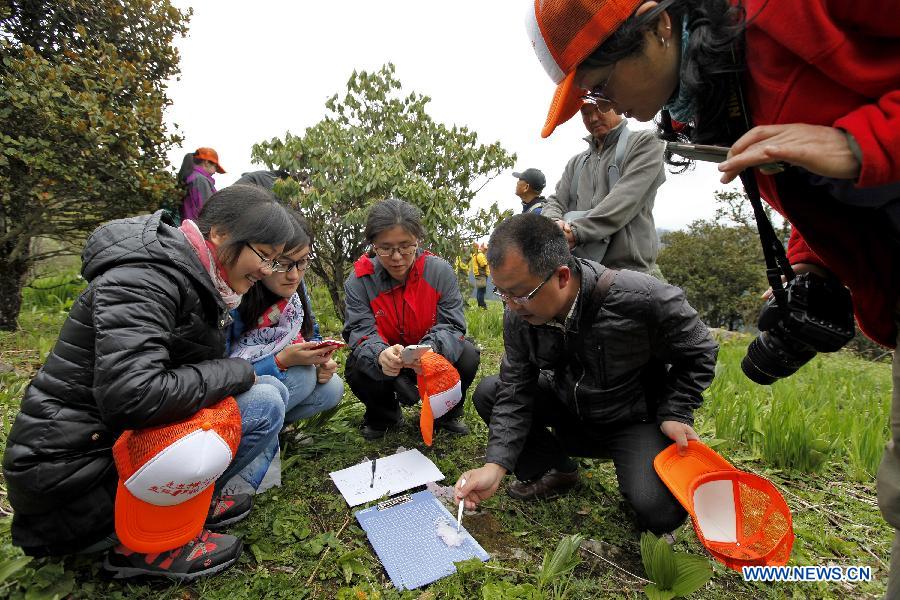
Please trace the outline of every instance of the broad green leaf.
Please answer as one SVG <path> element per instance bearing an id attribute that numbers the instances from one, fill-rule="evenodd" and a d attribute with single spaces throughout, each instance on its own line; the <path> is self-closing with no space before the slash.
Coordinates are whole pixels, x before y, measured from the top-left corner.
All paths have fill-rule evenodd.
<path id="1" fill-rule="evenodd" d="M 50 562 L 35 571 L 33 578 L 34 584 L 29 587 L 25 594 L 25 600 L 57 600 L 66 596 L 71 593 L 75 586 L 74 572 L 66 571 L 61 562 Z"/>
<path id="2" fill-rule="evenodd" d="M 543 600 L 544 596 L 540 591 L 531 584 L 521 584 L 515 585 L 507 581 L 489 582 L 482 587 L 482 600 Z"/>
<path id="3" fill-rule="evenodd" d="M 545 553 L 543 563 L 538 576 L 538 587 L 541 589 L 549 583 L 572 571 L 581 560 L 578 550 L 584 537 L 580 533 L 562 538 L 552 553 Z"/>
<path id="4" fill-rule="evenodd" d="M 354 574 L 363 575 L 369 574 L 369 569 L 361 559 L 366 553 L 365 548 L 358 548 L 340 556 L 336 562 L 341 568 L 345 579 L 345 583 L 349 584 Z"/>
<path id="5" fill-rule="evenodd" d="M 8 578 L 23 568 L 33 560 L 33 558 L 28 556 L 22 556 L 10 559 L 9 559 L 0 564 L 0 583 L 4 582 Z"/>
<path id="6" fill-rule="evenodd" d="M 652 580 L 657 584 L 660 589 L 667 590 L 671 589 L 677 574 L 673 550 L 662 536 L 656 542 L 652 557 L 652 561 L 654 576 Z"/>
<path id="7" fill-rule="evenodd" d="M 686 596 L 693 593 L 704 586 L 708 582 L 712 576 L 712 569 L 709 562 L 706 558 L 678 552 L 674 554 L 674 559 L 677 571 L 676 577 L 671 589 L 678 596 Z"/>
<path id="8" fill-rule="evenodd" d="M 644 587 L 643 591 L 650 600 L 670 600 L 676 597 L 674 593 L 670 590 L 662 590 L 655 584 L 651 583 Z"/>
<path id="9" fill-rule="evenodd" d="M 260 540 L 249 547 L 257 563 L 261 563 L 267 560 L 273 560 L 276 556 L 270 540 Z"/>
<path id="10" fill-rule="evenodd" d="M 640 541 L 640 550 L 643 566 L 648 578 L 652 581 L 656 581 L 656 574 L 653 565 L 652 559 L 657 539 L 655 535 L 648 531 L 642 533 Z"/>
<path id="11" fill-rule="evenodd" d="M 465 574 L 482 570 L 484 566 L 483 562 L 477 558 L 472 558 L 467 560 L 456 562 L 454 564 L 458 573 Z"/>

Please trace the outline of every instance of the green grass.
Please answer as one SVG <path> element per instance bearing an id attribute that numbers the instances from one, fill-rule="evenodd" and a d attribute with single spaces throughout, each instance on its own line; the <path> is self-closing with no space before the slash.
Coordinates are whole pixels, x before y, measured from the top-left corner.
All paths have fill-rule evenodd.
<path id="1" fill-rule="evenodd" d="M 400 594 L 394 590 L 347 506 L 326 473 L 400 446 L 419 448 L 437 464 L 451 484 L 463 470 L 482 465 L 487 429 L 467 402 L 465 414 L 474 434 L 462 439 L 436 434 L 434 447 L 425 448 L 418 433 L 416 412 L 406 408 L 406 426 L 379 442 L 365 442 L 357 432 L 363 408 L 347 390 L 342 407 L 329 421 L 312 425 L 313 444 L 299 445 L 289 433 L 283 437 L 283 486 L 259 497 L 252 515 L 233 530 L 244 538 L 246 549 L 238 565 L 221 575 L 186 586 L 146 580 L 122 584 L 99 575 L 99 557 L 69 557 L 62 560 L 34 560 L 22 565 L 21 552 L 10 545 L 9 518 L 0 519 L 0 597 L 59 598 L 216 598 L 235 600 L 246 598 L 451 599 L 529 598 L 540 585 L 549 599 L 556 590 L 571 598 L 642 598 L 645 584 L 640 552 L 640 532 L 631 524 L 610 461 L 581 459 L 582 483 L 572 495 L 528 505 L 498 493 L 466 520 L 467 526 L 493 557 L 486 565 L 466 565 L 462 572 L 422 590 Z M 796 538 L 791 564 L 874 566 L 876 581 L 862 584 L 759 584 L 743 582 L 740 575 L 713 562 L 714 578 L 692 597 L 721 599 L 843 598 L 877 598 L 884 594 L 886 566 L 892 533 L 875 506 L 874 474 L 886 434 L 890 386 L 889 365 L 864 362 L 847 354 L 818 357 L 796 375 L 769 388 L 754 385 L 741 375 L 739 364 L 749 338 L 733 338 L 723 342 L 717 377 L 698 416 L 697 428 L 733 465 L 767 476 L 782 491 L 793 512 Z M 51 346 L 65 313 L 49 299 L 45 304 L 26 304 L 18 333 L 0 333 L 0 361 L 15 368 L 0 378 L 0 438 L 5 439 L 25 387 Z M 500 304 L 491 302 L 489 310 L 467 309 L 470 331 L 483 350 L 478 378 L 497 371 L 502 348 Z M 577 533 L 593 540 L 573 571 L 552 582 L 542 580 L 542 565 L 565 537 Z M 338 336 L 341 323 L 326 310 L 330 304 L 317 289 L 313 295 L 324 336 Z M 705 556 L 689 523 L 679 531 L 676 550 Z M 21 565 L 17 572 L 5 578 L 3 566 Z M 2 487 L 0 510 L 10 512 Z"/>
<path id="2" fill-rule="evenodd" d="M 73 270 L 52 275 L 46 275 L 34 280 L 22 290 L 23 304 L 36 308 L 60 309 L 66 312 L 87 284 L 77 271 Z"/>
<path id="3" fill-rule="evenodd" d="M 740 361 L 751 338 L 742 336 L 722 346 L 715 381 L 708 391 L 704 414 L 714 421 L 715 437 L 728 441 L 731 448 L 739 444 L 758 454 L 771 466 L 809 473 L 817 472 L 830 461 L 849 464 L 849 472 L 856 481 L 871 481 L 880 461 L 883 441 L 887 439 L 891 384 L 889 367 L 885 364 L 864 362 L 845 352 L 817 356 L 793 376 L 779 381 L 771 386 L 758 386 L 748 381 L 740 370 Z"/>

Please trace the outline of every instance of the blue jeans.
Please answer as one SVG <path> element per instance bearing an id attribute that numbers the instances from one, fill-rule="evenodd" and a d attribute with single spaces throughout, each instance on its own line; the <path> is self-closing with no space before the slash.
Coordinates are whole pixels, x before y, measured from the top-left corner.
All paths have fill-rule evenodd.
<path id="1" fill-rule="evenodd" d="M 285 409 L 284 424 L 290 424 L 330 409 L 337 405 L 342 397 L 344 384 L 340 377 L 333 375 L 329 381 L 323 384 L 318 384 L 315 366 L 300 365 L 289 368 L 285 373 L 284 385 L 288 391 L 284 405 Z M 277 434 L 264 450 L 256 456 L 254 460 L 239 472 L 241 477 L 255 489 L 259 487 L 268 468 L 279 449 Z"/>
<path id="2" fill-rule="evenodd" d="M 240 472 L 268 449 L 274 443 L 277 448 L 278 435 L 284 423 L 285 407 L 288 400 L 289 392 L 283 383 L 273 376 L 264 375 L 258 377 L 257 382 L 247 391 L 235 397 L 241 414 L 242 428 L 242 437 L 234 459 L 216 483 L 216 495 L 220 492 L 222 487 L 231 477 Z"/>

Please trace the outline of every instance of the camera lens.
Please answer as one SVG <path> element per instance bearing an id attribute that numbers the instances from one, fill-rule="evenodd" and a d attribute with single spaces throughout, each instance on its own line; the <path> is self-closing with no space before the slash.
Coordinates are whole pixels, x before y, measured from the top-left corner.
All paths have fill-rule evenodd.
<path id="1" fill-rule="evenodd" d="M 761 385 L 769 385 L 781 378 L 790 376 L 815 356 L 816 351 L 805 344 L 788 342 L 789 338 L 778 335 L 784 332 L 764 331 L 748 345 L 747 353 L 741 363 L 742 370 L 749 379 Z"/>

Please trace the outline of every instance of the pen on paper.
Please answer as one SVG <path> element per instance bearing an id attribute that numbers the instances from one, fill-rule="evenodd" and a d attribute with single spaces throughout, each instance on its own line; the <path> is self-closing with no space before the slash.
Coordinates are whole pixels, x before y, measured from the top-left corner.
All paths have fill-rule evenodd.
<path id="1" fill-rule="evenodd" d="M 374 482 L 376 470 L 376 458 L 373 458 L 372 463 L 372 475 L 371 479 L 370 488 L 374 488 Z"/>

